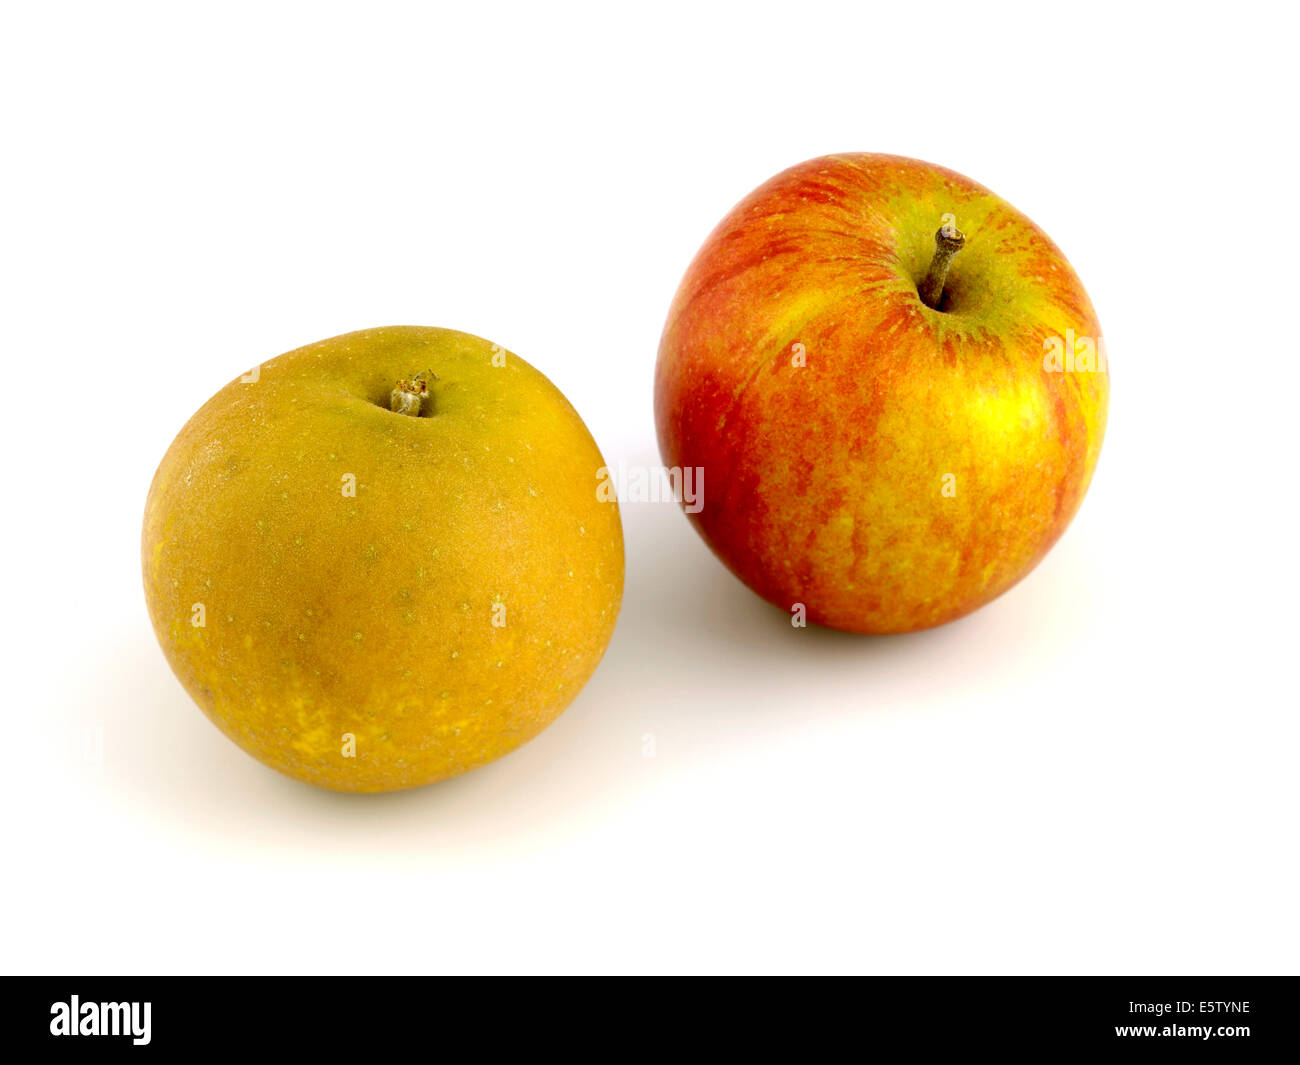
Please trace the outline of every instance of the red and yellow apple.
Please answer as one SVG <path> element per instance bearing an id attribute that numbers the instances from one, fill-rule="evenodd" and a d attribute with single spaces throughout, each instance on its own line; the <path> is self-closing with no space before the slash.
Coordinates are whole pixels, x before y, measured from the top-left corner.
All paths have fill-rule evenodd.
<path id="1" fill-rule="evenodd" d="M 1058 247 L 1027 217 L 978 183 L 937 165 L 881 154 L 846 154 L 813 159 L 777 175 L 738 204 L 709 236 L 686 273 L 668 315 L 657 363 L 655 405 L 661 453 L 669 468 L 703 468 L 708 492 L 691 519 L 716 554 L 756 593 L 821 625 L 861 633 L 897 633 L 927 628 L 961 617 L 1000 595 L 1033 569 L 1066 529 L 1088 489 L 1101 447 L 1107 416 L 1108 375 L 1100 327 L 1083 285 Z"/>

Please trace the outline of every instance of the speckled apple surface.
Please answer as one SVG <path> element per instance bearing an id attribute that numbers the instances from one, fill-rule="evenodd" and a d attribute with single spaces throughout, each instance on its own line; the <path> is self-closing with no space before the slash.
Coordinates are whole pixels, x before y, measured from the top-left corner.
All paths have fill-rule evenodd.
<path id="1" fill-rule="evenodd" d="M 159 466 L 147 499 L 142 546 L 145 592 L 153 627 L 172 668 L 194 700 L 228 737 L 266 764 L 298 779 L 342 791 L 388 791 L 429 783 L 491 762 L 537 734 L 571 702 L 596 668 L 615 626 L 623 585 L 623 541 L 617 503 L 597 496 L 601 454 L 579 416 L 559 391 L 524 360 L 474 336 L 445 329 L 394 327 L 347 334 L 281 355 L 219 391 L 184 426 Z M 391 412 L 387 404 L 395 382 L 428 369 L 437 375 L 427 409 L 417 418 Z"/>
<path id="2" fill-rule="evenodd" d="M 717 555 L 758 594 L 787 611 L 802 603 L 810 621 L 858 633 L 895 633 L 931 627 L 961 617 L 1006 591 L 1038 563 L 1065 530 L 1084 497 L 1096 465 L 1106 424 L 1109 380 L 1100 325 L 1082 284 L 1059 248 L 1028 218 L 984 187 L 946 168 L 893 155 L 845 154 L 809 160 L 772 178 L 737 205 L 710 235 L 687 270 L 667 317 L 656 369 L 655 408 L 661 453 L 667 466 L 705 469 L 704 506 L 690 518 Z M 967 242 L 953 262 L 939 309 L 928 308 L 918 295 L 944 214 L 953 214 Z M 1055 351 L 1061 369 L 1047 368 Z"/>

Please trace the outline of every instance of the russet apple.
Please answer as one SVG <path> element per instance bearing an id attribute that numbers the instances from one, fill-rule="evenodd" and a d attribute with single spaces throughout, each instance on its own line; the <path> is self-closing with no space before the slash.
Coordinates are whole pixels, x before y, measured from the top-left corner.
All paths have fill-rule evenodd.
<path id="1" fill-rule="evenodd" d="M 858 633 L 898 633 L 930 627 L 961 617 L 1007 590 L 1033 568 L 1060 537 L 1084 498 L 1098 458 L 1107 416 L 1108 375 L 1100 327 L 1083 285 L 1060 250 L 1032 221 L 984 187 L 948 169 L 907 158 L 876 154 L 846 154 L 813 159 L 779 174 L 741 201 L 712 232 L 688 269 L 668 314 L 656 367 L 655 414 L 662 457 L 671 468 L 702 468 L 709 492 L 692 520 L 714 552 L 756 593 L 788 611 L 802 605 L 813 622 Z"/>
<path id="2" fill-rule="evenodd" d="M 518 356 L 471 335 L 443 329 L 396 327 L 347 334 L 281 355 L 225 386 L 188 421 L 161 461 L 148 496 L 141 545 L 149 615 L 168 661 L 187 691 L 224 733 L 260 761 L 295 778 L 337 790 L 373 793 L 421 785 L 480 766 L 524 743 L 557 718 L 597 667 L 615 626 L 623 583 L 623 542 L 617 503 L 595 492 L 602 457 L 579 416 L 552 383 Z"/>

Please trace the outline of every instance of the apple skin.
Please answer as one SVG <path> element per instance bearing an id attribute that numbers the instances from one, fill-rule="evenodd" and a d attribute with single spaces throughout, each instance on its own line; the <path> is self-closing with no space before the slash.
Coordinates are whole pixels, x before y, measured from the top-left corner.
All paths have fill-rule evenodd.
<path id="1" fill-rule="evenodd" d="M 1065 530 L 1085 495 L 1097 462 L 1107 418 L 1109 371 L 1078 367 L 1048 372 L 1046 344 L 1103 336 L 1084 287 L 1059 248 L 1028 218 L 978 183 L 945 168 L 904 157 L 856 153 L 815 158 L 780 173 L 740 202 L 712 232 L 686 272 L 668 315 L 656 366 L 655 409 L 660 451 L 667 467 L 703 467 L 707 486 L 702 508 L 690 518 L 717 556 L 758 595 L 789 612 L 801 603 L 814 623 L 858 633 L 899 633 L 928 628 L 962 617 L 1006 591 L 1035 567 Z M 939 311 L 924 305 L 918 294 L 944 213 L 952 213 L 967 239 L 951 266 Z"/>
<path id="2" fill-rule="evenodd" d="M 618 503 L 597 498 L 602 455 L 578 414 L 554 385 L 521 358 L 478 337 L 448 329 L 397 326 L 345 334 L 278 356 L 220 390 L 185 425 L 158 466 L 147 500 L 141 545 L 145 595 L 152 624 L 168 663 L 197 705 L 229 738 L 264 764 L 298 780 L 343 792 L 382 792 L 422 786 L 484 765 L 525 743 L 557 718 L 591 677 L 611 637 L 621 601 L 624 561 Z M 423 371 L 437 374 L 424 410 L 415 418 L 389 409 L 394 384 Z"/>

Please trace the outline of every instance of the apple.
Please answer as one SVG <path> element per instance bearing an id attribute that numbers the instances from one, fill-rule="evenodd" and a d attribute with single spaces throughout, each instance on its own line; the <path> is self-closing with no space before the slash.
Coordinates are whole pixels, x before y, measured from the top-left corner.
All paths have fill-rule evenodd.
<path id="1" fill-rule="evenodd" d="M 741 201 L 711 233 L 687 270 L 667 317 L 656 366 L 655 411 L 661 454 L 670 470 L 705 470 L 708 493 L 691 520 L 715 553 L 756 593 L 800 618 L 856 633 L 900 633 L 940 625 L 969 613 L 1003 593 L 1033 569 L 1062 534 L 1080 505 L 1096 467 L 1107 417 L 1108 373 L 1100 325 L 1082 284 L 1059 248 L 1027 217 L 975 181 L 937 165 L 883 154 L 843 154 L 806 161 L 774 177 Z"/>
<path id="2" fill-rule="evenodd" d="M 388 791 L 430 783 L 485 764 L 537 735 L 573 700 L 597 666 L 616 624 L 623 582 L 623 542 L 617 503 L 596 489 L 604 460 L 579 416 L 556 387 L 520 357 L 475 336 L 441 328 L 392 327 L 347 334 L 278 356 L 225 386 L 187 422 L 159 465 L 148 496 L 142 542 L 145 593 L 152 624 L 173 671 L 198 705 L 227 736 L 260 761 L 297 779 L 341 791 Z"/>

